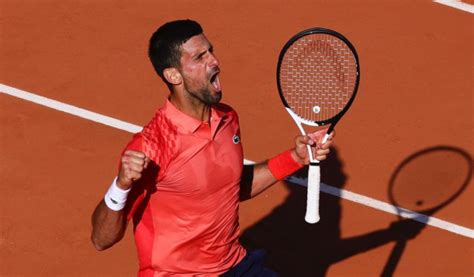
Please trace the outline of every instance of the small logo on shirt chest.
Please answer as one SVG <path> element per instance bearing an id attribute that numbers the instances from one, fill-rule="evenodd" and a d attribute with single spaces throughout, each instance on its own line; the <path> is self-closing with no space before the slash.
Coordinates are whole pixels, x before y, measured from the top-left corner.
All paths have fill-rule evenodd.
<path id="1" fill-rule="evenodd" d="M 238 144 L 240 141 L 240 137 L 238 135 L 234 135 L 233 138 L 233 142 L 234 144 Z"/>

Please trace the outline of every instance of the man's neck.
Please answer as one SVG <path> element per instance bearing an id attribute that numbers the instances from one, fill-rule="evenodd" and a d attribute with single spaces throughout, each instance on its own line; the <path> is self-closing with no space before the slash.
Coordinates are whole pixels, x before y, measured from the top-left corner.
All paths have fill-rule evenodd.
<path id="1" fill-rule="evenodd" d="M 177 109 L 186 114 L 203 122 L 209 122 L 211 110 L 211 105 L 206 104 L 199 100 L 194 98 L 192 99 L 182 99 L 172 92 L 169 97 L 169 100 Z"/>

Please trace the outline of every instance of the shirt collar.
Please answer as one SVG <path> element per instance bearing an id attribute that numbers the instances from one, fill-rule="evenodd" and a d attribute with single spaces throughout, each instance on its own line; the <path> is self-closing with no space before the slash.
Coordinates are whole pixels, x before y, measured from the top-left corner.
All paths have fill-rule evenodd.
<path id="1" fill-rule="evenodd" d="M 203 122 L 184 113 L 177 108 L 167 99 L 164 107 L 164 111 L 166 115 L 182 132 L 191 134 L 196 132 L 202 124 L 207 124 Z M 218 124 L 225 115 L 226 113 L 218 109 L 213 105 L 211 108 L 211 125 Z"/>

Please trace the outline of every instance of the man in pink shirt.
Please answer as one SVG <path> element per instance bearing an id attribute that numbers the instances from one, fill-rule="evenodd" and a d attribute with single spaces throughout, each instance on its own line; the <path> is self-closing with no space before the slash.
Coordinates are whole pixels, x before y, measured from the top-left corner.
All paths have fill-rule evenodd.
<path id="1" fill-rule="evenodd" d="M 238 219 L 239 202 L 254 197 L 279 180 L 308 164 L 309 160 L 306 146 L 310 144 L 318 160 L 324 160 L 329 152 L 330 140 L 323 145 L 316 143 L 324 132 L 296 137 L 295 147 L 267 161 L 251 166 L 244 166 L 237 113 L 231 107 L 220 103 L 222 94 L 221 90 L 219 62 L 213 53 L 213 48 L 198 23 L 190 20 L 180 20 L 164 24 L 153 35 L 150 41 L 149 56 L 157 73 L 169 87 L 170 93 L 165 106 L 157 110 L 152 120 L 125 146 L 119 166 L 119 173 L 103 199 L 94 211 L 92 219 L 92 242 L 98 250 L 107 249 L 122 239 L 129 220 L 134 221 L 134 235 L 139 258 L 139 276 L 219 276 L 276 276 L 273 272 L 263 267 L 261 261 L 263 257 L 260 252 L 248 253 L 239 242 L 240 229 Z"/>

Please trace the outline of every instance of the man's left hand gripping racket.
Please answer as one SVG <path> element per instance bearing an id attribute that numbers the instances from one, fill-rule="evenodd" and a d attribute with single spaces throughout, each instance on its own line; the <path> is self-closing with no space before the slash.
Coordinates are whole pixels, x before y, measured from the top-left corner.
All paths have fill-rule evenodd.
<path id="1" fill-rule="evenodd" d="M 320 143 L 325 143 L 337 123 L 349 108 L 354 100 L 358 87 L 360 77 L 358 56 L 354 47 L 343 35 L 331 30 L 319 28 L 314 28 L 298 33 L 287 42 L 280 53 L 277 69 L 277 83 L 280 97 L 288 112 L 295 122 L 302 134 L 307 135 L 302 124 L 310 126 L 321 126 L 331 124 L 324 138 Z M 320 220 L 319 211 L 320 171 L 319 161 L 314 158 L 309 145 L 308 150 L 310 157 L 310 163 L 308 177 L 308 186 L 307 207 L 305 219 L 307 223 L 316 223 Z"/>

